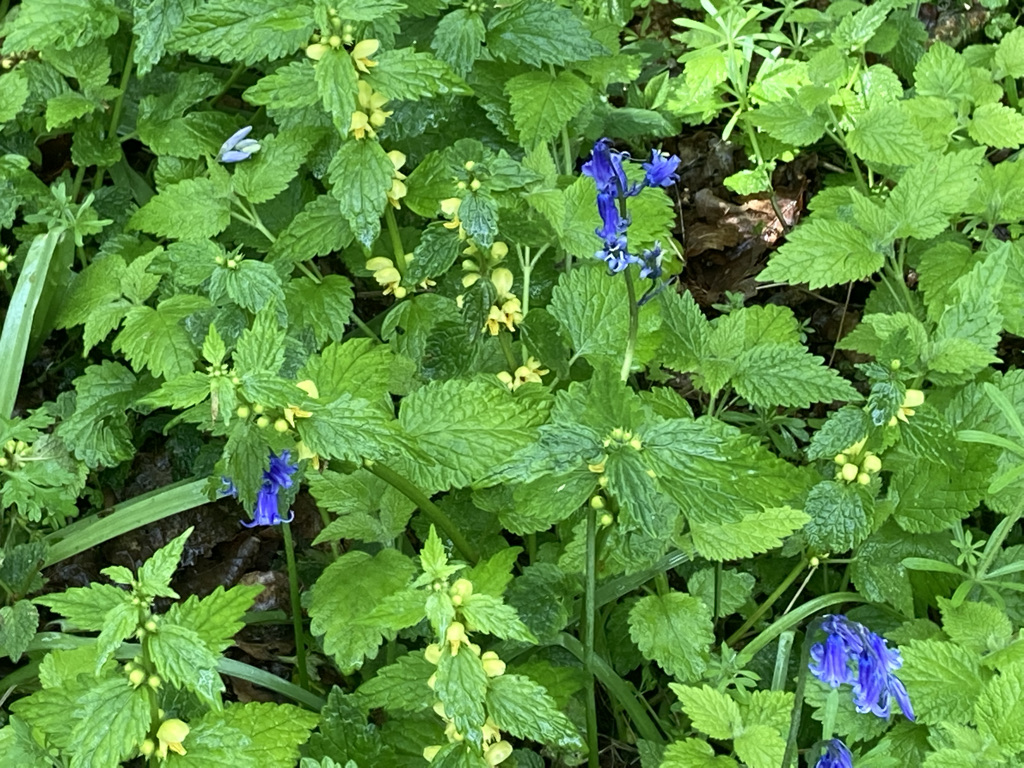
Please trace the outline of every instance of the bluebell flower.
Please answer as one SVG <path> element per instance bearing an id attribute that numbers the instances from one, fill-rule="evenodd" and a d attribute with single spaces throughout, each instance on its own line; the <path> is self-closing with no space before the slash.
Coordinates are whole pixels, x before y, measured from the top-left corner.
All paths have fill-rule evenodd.
<path id="1" fill-rule="evenodd" d="M 596 142 L 592 150 L 591 159 L 583 165 L 582 170 L 583 174 L 594 179 L 598 192 L 608 193 L 615 197 L 637 194 L 639 189 L 632 191 L 628 184 L 622 164 L 623 153 L 611 149 L 611 141 L 605 137 Z"/>
<path id="2" fill-rule="evenodd" d="M 228 163 L 239 162 L 247 159 L 262 148 L 257 140 L 246 138 L 252 130 L 252 126 L 245 126 L 237 131 L 222 144 L 217 156 L 218 161 Z"/>
<path id="3" fill-rule="evenodd" d="M 641 278 L 648 278 L 655 279 L 661 276 L 662 272 L 662 250 L 659 242 L 655 242 L 654 247 L 646 250 L 641 255 L 640 260 L 641 268 L 639 273 Z"/>
<path id="4" fill-rule="evenodd" d="M 826 745 L 825 752 L 816 763 L 815 768 L 853 768 L 852 755 L 840 739 L 831 739 Z"/>
<path id="5" fill-rule="evenodd" d="M 653 187 L 667 187 L 678 181 L 677 169 L 680 163 L 680 157 L 652 149 L 651 159 L 647 162 L 642 164 L 645 174 L 645 185 Z"/>
<path id="6" fill-rule="evenodd" d="M 257 497 L 252 522 L 240 521 L 244 527 L 250 528 L 260 525 L 274 525 L 283 522 L 291 522 L 294 518 L 294 512 L 290 512 L 289 516 L 286 520 L 279 515 L 278 494 L 282 488 L 290 488 L 293 484 L 291 477 L 297 470 L 297 465 L 290 463 L 290 452 L 284 449 L 279 457 L 271 451 L 269 468 L 263 472 L 263 482 Z M 221 495 L 231 495 L 237 497 L 237 489 L 229 479 L 224 478 L 225 488 L 221 491 Z"/>
<path id="7" fill-rule="evenodd" d="M 616 274 L 624 270 L 631 264 L 636 263 L 636 257 L 628 252 L 626 237 L 622 234 L 605 240 L 604 248 L 596 252 L 596 257 L 603 260 L 607 265 L 610 273 Z"/>
<path id="8" fill-rule="evenodd" d="M 899 649 L 889 649 L 885 639 L 860 624 L 840 615 L 825 616 L 822 627 L 826 634 L 826 642 L 815 644 L 810 650 L 811 662 L 809 669 L 814 676 L 834 689 L 845 683 L 853 686 L 853 700 L 858 713 L 870 712 L 882 718 L 889 718 L 893 697 L 907 718 L 914 721 L 914 714 L 905 686 L 894 673 L 903 665 Z"/>
<path id="9" fill-rule="evenodd" d="M 606 241 L 625 234 L 630 222 L 627 218 L 622 218 L 618 204 L 618 198 L 611 193 L 605 192 L 599 192 L 597 198 L 597 207 L 602 220 L 602 226 L 595 231 L 597 235 Z"/>

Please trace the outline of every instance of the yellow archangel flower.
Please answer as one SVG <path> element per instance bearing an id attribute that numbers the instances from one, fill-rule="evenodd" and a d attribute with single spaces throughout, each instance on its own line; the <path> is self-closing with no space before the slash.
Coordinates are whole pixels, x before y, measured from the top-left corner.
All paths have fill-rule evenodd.
<path id="1" fill-rule="evenodd" d="M 387 193 L 387 198 L 390 203 L 395 209 L 399 209 L 401 206 L 399 201 L 406 196 L 407 190 L 404 180 L 407 176 L 399 170 L 405 163 L 407 158 L 403 153 L 397 150 L 393 150 L 386 153 L 394 168 L 391 187 Z"/>
<path id="2" fill-rule="evenodd" d="M 542 369 L 540 361 L 531 356 L 527 360 L 526 364 L 517 368 L 514 374 L 503 371 L 496 375 L 511 391 L 515 391 L 522 385 L 528 383 L 542 383 L 541 377 L 549 373 L 549 369 Z"/>
<path id="3" fill-rule="evenodd" d="M 391 259 L 384 257 L 373 257 L 366 262 L 366 268 L 372 272 L 376 280 L 384 289 L 384 295 L 392 294 L 399 299 L 404 298 L 407 294 L 407 289 L 401 285 L 401 275 Z"/>
<path id="4" fill-rule="evenodd" d="M 375 54 L 378 50 L 380 45 L 379 40 L 370 38 L 356 43 L 351 52 L 350 55 L 357 69 L 364 73 L 369 73 L 369 68 L 377 66 L 377 62 L 371 60 L 369 57 Z"/>
<path id="5" fill-rule="evenodd" d="M 511 291 L 513 280 L 512 272 L 505 268 L 498 268 L 493 271 L 490 278 L 497 291 L 497 300 L 496 305 L 492 306 L 484 327 L 492 336 L 497 336 L 503 325 L 511 332 L 515 330 L 515 326 L 522 321 L 523 317 L 520 300 Z"/>
<path id="6" fill-rule="evenodd" d="M 908 417 L 915 414 L 915 409 L 921 406 L 924 401 L 924 394 L 921 390 L 911 389 L 906 390 L 905 398 L 898 412 L 890 420 L 888 426 L 895 426 L 898 420 L 909 424 Z"/>
<path id="7" fill-rule="evenodd" d="M 356 139 L 363 139 L 366 135 L 375 136 L 374 128 L 378 128 L 384 125 L 387 117 L 391 115 L 392 111 L 385 111 L 381 108 L 389 101 L 383 94 L 374 91 L 369 84 L 360 80 L 357 85 L 359 109 L 352 114 L 350 129 Z"/>
<path id="8" fill-rule="evenodd" d="M 178 719 L 170 719 L 163 722 L 156 733 L 159 744 L 157 751 L 158 756 L 162 759 L 166 758 L 169 750 L 183 756 L 187 753 L 182 744 L 190 731 L 189 725 Z"/>

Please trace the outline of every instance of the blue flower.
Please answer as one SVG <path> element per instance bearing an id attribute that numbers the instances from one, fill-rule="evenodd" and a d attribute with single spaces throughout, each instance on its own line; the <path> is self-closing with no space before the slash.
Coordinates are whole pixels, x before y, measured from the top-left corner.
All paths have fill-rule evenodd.
<path id="1" fill-rule="evenodd" d="M 641 165 L 645 172 L 645 185 L 653 187 L 668 187 L 678 181 L 677 169 L 680 163 L 680 157 L 652 149 L 651 159 Z"/>
<path id="2" fill-rule="evenodd" d="M 273 525 L 294 520 L 294 511 L 285 519 L 279 515 L 278 495 L 281 488 L 290 488 L 293 484 L 291 477 L 297 470 L 298 466 L 290 463 L 290 451 L 284 450 L 279 457 L 271 451 L 269 468 L 263 472 L 263 482 L 257 497 L 252 522 L 240 521 L 244 527 L 250 528 L 260 525 Z M 231 495 L 237 497 L 237 489 L 231 480 L 224 478 L 225 486 L 221 495 Z"/>
<path id="3" fill-rule="evenodd" d="M 621 216 L 618 204 L 618 198 L 609 192 L 599 192 L 597 198 L 597 207 L 602 220 L 602 226 L 594 231 L 598 236 L 607 241 L 616 238 L 620 235 L 624 236 L 630 223 L 628 219 Z"/>
<path id="4" fill-rule="evenodd" d="M 594 255 L 606 262 L 609 270 L 613 275 L 624 270 L 631 264 L 637 262 L 636 257 L 628 252 L 626 238 L 624 234 L 605 239 L 605 246 Z"/>
<path id="5" fill-rule="evenodd" d="M 843 684 L 851 684 L 853 688 L 853 700 L 858 713 L 870 712 L 882 718 L 888 718 L 891 711 L 891 699 L 895 699 L 907 719 L 914 720 L 914 714 L 905 686 L 894 673 L 903 665 L 899 650 L 888 648 L 886 640 L 860 624 L 840 615 L 829 615 L 824 620 L 821 625 L 827 636 L 824 644 L 818 643 L 811 648 L 811 663 L 808 668 L 814 676 L 831 687 L 836 688 Z"/>
<path id="6" fill-rule="evenodd" d="M 641 268 L 639 273 L 641 278 L 648 278 L 655 279 L 661 276 L 662 272 L 662 250 L 659 242 L 655 242 L 654 248 L 645 250 L 641 255 L 640 260 Z"/>
<path id="7" fill-rule="evenodd" d="M 582 168 L 583 174 L 594 179 L 599 193 L 607 193 L 615 197 L 624 196 L 630 196 L 630 190 L 622 164 L 622 153 L 610 149 L 611 141 L 605 137 L 596 142 L 593 148 L 591 158 Z M 636 194 L 639 189 L 631 193 Z"/>
<path id="8" fill-rule="evenodd" d="M 223 143 L 216 158 L 221 162 L 230 163 L 242 161 L 247 159 L 261 148 L 258 141 L 246 138 L 252 130 L 252 126 L 245 126 L 237 131 Z"/>
<path id="9" fill-rule="evenodd" d="M 853 768 L 852 755 L 840 739 L 831 739 L 826 745 L 826 751 L 819 759 L 814 768 Z"/>

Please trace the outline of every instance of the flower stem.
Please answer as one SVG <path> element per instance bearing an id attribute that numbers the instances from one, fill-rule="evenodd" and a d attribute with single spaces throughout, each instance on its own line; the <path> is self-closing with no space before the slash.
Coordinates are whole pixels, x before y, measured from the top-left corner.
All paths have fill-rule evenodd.
<path id="1" fill-rule="evenodd" d="M 726 643 L 731 646 L 739 640 L 749 628 L 753 626 L 782 595 L 799 576 L 807 564 L 806 558 L 801 558 L 791 571 L 779 585 L 769 596 L 747 619 L 741 626 L 726 639 Z"/>
<path id="2" fill-rule="evenodd" d="M 499 343 L 509 367 L 509 372 L 514 375 L 519 365 L 515 358 L 510 335 L 499 331 L 498 337 Z"/>
<path id="3" fill-rule="evenodd" d="M 304 689 L 308 689 L 309 685 L 304 638 L 302 611 L 300 600 L 300 588 L 293 542 L 289 523 L 282 521 L 281 526 L 284 542 L 289 581 L 293 628 L 295 638 L 298 685 Z"/>
<path id="4" fill-rule="evenodd" d="M 395 265 L 400 274 L 404 276 L 407 270 L 407 265 L 404 247 L 401 238 L 393 208 L 389 204 L 386 208 L 385 215 L 385 219 L 391 242 L 394 255 Z"/>
<path id="5" fill-rule="evenodd" d="M 119 86 L 119 92 L 112 109 L 107 134 L 107 139 L 117 136 L 117 130 L 119 126 L 128 83 L 134 68 L 134 53 L 137 41 L 133 34 L 128 52 L 127 52 Z M 106 170 L 106 166 L 101 166 L 97 170 L 93 183 L 93 189 L 95 190 L 102 186 Z"/>
<path id="6" fill-rule="evenodd" d="M 394 470 L 376 461 L 364 460 L 363 465 L 366 469 L 392 486 L 416 504 L 426 517 L 448 536 L 462 556 L 472 564 L 476 564 L 479 559 L 479 554 L 454 523 L 440 507 L 435 504 L 414 484 Z"/>
<path id="7" fill-rule="evenodd" d="M 620 376 L 622 381 L 627 381 L 631 370 L 633 357 L 635 349 L 638 329 L 638 318 L 639 308 L 637 304 L 635 289 L 632 276 L 631 269 L 627 268 L 624 272 L 625 284 L 626 284 L 629 308 L 629 321 L 627 341 Z"/>
<path id="8" fill-rule="evenodd" d="M 586 541 L 585 600 L 583 629 L 584 663 L 587 670 L 585 702 L 589 768 L 599 768 L 599 756 L 597 723 L 595 679 L 593 669 L 596 610 L 596 572 L 597 562 L 596 509 L 587 504 L 586 511 Z"/>
<path id="9" fill-rule="evenodd" d="M 781 766 L 787 768 L 797 759 L 797 741 L 799 733 L 804 696 L 808 674 L 808 666 L 810 659 L 810 652 L 812 645 L 812 638 L 820 626 L 822 619 L 818 618 L 811 622 L 805 634 L 802 645 L 800 662 L 795 693 L 789 733 Z"/>

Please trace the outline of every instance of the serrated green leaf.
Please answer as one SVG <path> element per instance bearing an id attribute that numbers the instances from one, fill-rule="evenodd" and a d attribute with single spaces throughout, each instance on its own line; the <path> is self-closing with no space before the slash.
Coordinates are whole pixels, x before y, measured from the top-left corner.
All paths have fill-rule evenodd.
<path id="1" fill-rule="evenodd" d="M 10 605 L 0 607 L 0 654 L 4 654 L 13 662 L 17 663 L 35 636 L 39 621 L 38 611 L 30 600 L 19 600 Z"/>
<path id="2" fill-rule="evenodd" d="M 733 758 L 722 755 L 716 755 L 713 747 L 704 740 L 692 738 L 670 743 L 665 750 L 658 768 L 737 768 L 738 764 Z"/>
<path id="3" fill-rule="evenodd" d="M 95 101 L 78 92 L 70 91 L 58 95 L 48 100 L 46 110 L 46 121 L 47 131 L 51 131 L 59 127 L 65 126 L 95 110 L 98 105 Z"/>
<path id="4" fill-rule="evenodd" d="M 8 21 L 4 28 L 5 38 L 2 50 L 4 54 L 10 54 L 53 47 L 65 51 L 88 45 L 112 36 L 118 29 L 118 10 L 113 0 L 30 0 L 19 7 L 19 13 Z"/>
<path id="5" fill-rule="evenodd" d="M 774 768 L 781 764 L 786 750 L 786 740 L 772 727 L 765 725 L 750 725 L 735 737 L 733 744 L 734 750 L 743 763 L 750 768 Z"/>
<path id="6" fill-rule="evenodd" d="M 787 507 L 767 508 L 762 512 L 748 514 L 737 520 L 717 522 L 713 521 L 691 521 L 691 533 L 695 547 L 702 556 L 710 560 L 721 561 L 749 557 L 781 546 L 782 540 L 805 525 L 810 518 L 804 512 Z"/>
<path id="7" fill-rule="evenodd" d="M 710 610 L 699 599 L 684 593 L 672 591 L 664 595 L 649 595 L 639 599 L 629 613 L 630 636 L 647 659 L 655 661 L 669 674 L 681 680 L 696 680 L 707 669 L 710 645 L 715 641 Z"/>
<path id="8" fill-rule="evenodd" d="M 969 93 L 969 81 L 966 64 L 962 56 L 944 42 L 936 41 L 918 62 L 914 72 L 915 92 L 920 96 L 933 96 L 956 101 L 967 97 Z"/>
<path id="9" fill-rule="evenodd" d="M 260 138 L 260 151 L 246 162 L 237 164 L 232 180 L 234 189 L 251 203 L 257 204 L 269 201 L 285 190 L 296 175 L 311 150 L 315 136 L 312 132 L 293 129 Z"/>
<path id="10" fill-rule="evenodd" d="M 137 577 L 140 587 L 146 594 L 155 596 L 178 597 L 176 593 L 168 587 L 181 559 L 185 543 L 194 529 L 190 527 L 156 551 L 150 558 L 145 561 L 139 569 Z"/>
<path id="11" fill-rule="evenodd" d="M 196 0 L 133 0 L 134 19 L 133 31 L 138 42 L 134 52 L 134 58 L 140 77 L 148 73 L 161 59 L 174 32 L 196 8 Z"/>
<path id="12" fill-rule="evenodd" d="M 285 306 L 288 310 L 291 323 L 300 326 L 311 327 L 319 344 L 325 344 L 329 341 L 341 341 L 352 312 L 352 300 L 354 296 L 351 281 L 341 275 L 326 275 L 317 284 L 309 277 L 296 278 L 288 283 L 285 290 Z"/>
<path id="13" fill-rule="evenodd" d="M 294 768 L 299 758 L 299 748 L 309 737 L 309 733 L 317 724 L 318 714 L 293 705 L 257 702 L 249 702 L 244 704 L 232 703 L 220 710 L 207 713 L 201 721 L 203 725 L 221 724 L 232 732 L 243 735 L 242 741 L 236 744 L 235 753 L 249 764 L 263 768 Z M 189 765 L 183 759 L 178 765 Z M 191 750 L 191 744 L 186 741 L 186 747 Z"/>
<path id="14" fill-rule="evenodd" d="M 487 711 L 500 730 L 506 731 L 519 738 L 528 739 L 559 748 L 582 749 L 582 741 L 577 729 L 560 709 L 544 687 L 524 675 L 507 674 L 489 679 L 486 697 Z"/>
<path id="15" fill-rule="evenodd" d="M 738 394 L 753 405 L 761 407 L 778 406 L 806 408 L 813 402 L 831 402 L 835 400 L 858 401 L 862 396 L 834 370 L 823 366 L 824 358 L 812 355 L 802 346 L 779 344 L 759 344 L 741 354 L 737 361 L 737 370 L 730 381 Z"/>
<path id="16" fill-rule="evenodd" d="M 575 14 L 568 9 L 539 0 L 526 0 L 502 10 L 489 19 L 486 41 L 488 51 L 502 60 L 529 64 L 536 67 L 546 64 L 562 65 L 572 61 L 584 61 L 607 53 L 605 47 L 593 39 L 589 31 Z"/>
<path id="17" fill-rule="evenodd" d="M 83 375 L 74 380 L 75 395 L 75 412 L 61 422 L 56 431 L 76 456 L 90 467 L 114 466 L 134 456 L 135 450 L 132 439 L 132 425 L 129 419 L 128 409 L 144 391 L 133 373 L 123 365 L 106 359 L 101 365 L 87 367 Z"/>
<path id="18" fill-rule="evenodd" d="M 130 604 L 131 594 L 114 586 L 105 584 L 93 584 L 88 587 L 72 588 L 63 592 L 34 598 L 33 602 L 49 607 L 66 618 L 70 624 L 81 630 L 92 631 L 102 631 L 106 614 L 120 604 Z"/>
<path id="19" fill-rule="evenodd" d="M 308 59 L 292 61 L 260 79 L 242 94 L 248 103 L 258 106 L 266 106 L 272 115 L 276 110 L 301 109 L 315 105 L 320 97 L 315 76 L 315 63 Z"/>
<path id="20" fill-rule="evenodd" d="M 212 652 L 204 643 L 196 631 L 186 626 L 176 624 L 162 623 L 149 639 L 149 645 L 157 674 L 173 686 L 191 691 L 214 710 L 222 707 L 220 695 L 226 689 L 217 671 L 218 655 Z"/>
<path id="21" fill-rule="evenodd" d="M 464 599 L 461 609 L 468 626 L 503 639 L 510 639 L 536 643 L 536 639 L 519 618 L 514 608 L 503 603 L 500 598 L 482 593 L 476 593 Z"/>
<path id="22" fill-rule="evenodd" d="M 591 98 L 591 89 L 583 80 L 567 71 L 554 74 L 543 71 L 533 71 L 510 79 L 506 85 L 506 91 L 509 95 L 513 118 L 522 145 L 528 147 L 554 138 L 562 128 L 578 114 Z"/>
<path id="23" fill-rule="evenodd" d="M 436 672 L 436 666 L 425 659 L 421 654 L 410 653 L 398 658 L 396 662 L 382 668 L 358 688 L 355 695 L 362 706 L 372 709 L 384 709 L 390 712 L 417 712 L 429 708 L 435 700 L 435 694 L 427 684 L 427 680 Z"/>
<path id="24" fill-rule="evenodd" d="M 459 257 L 464 249 L 463 243 L 459 238 L 457 232 L 444 226 L 442 222 L 434 222 L 425 228 L 419 242 L 413 252 L 413 258 L 409 261 L 404 282 L 411 284 L 417 284 L 428 278 L 432 278 L 445 273 Z"/>
<path id="25" fill-rule="evenodd" d="M 480 658 L 460 645 L 460 651 L 454 655 L 447 649 L 443 650 L 437 667 L 437 676 L 435 691 L 445 710 L 446 716 L 452 720 L 457 731 L 472 738 L 480 732 L 485 720 L 484 700 L 488 685 L 486 675 Z"/>
<path id="26" fill-rule="evenodd" d="M 181 26 L 174 31 L 168 43 L 168 49 L 187 52 L 200 57 L 213 58 L 223 62 L 239 62 L 250 66 L 264 59 L 277 60 L 292 54 L 308 41 L 313 31 L 313 8 L 305 2 L 283 5 L 273 0 L 253 0 L 244 6 L 225 0 L 210 0 L 193 11 Z"/>
<path id="27" fill-rule="evenodd" d="M 67 715 L 71 722 L 70 737 L 74 750 L 70 764 L 74 768 L 106 768 L 120 764 L 135 752 L 150 728 L 151 718 L 149 695 L 145 687 L 133 688 L 126 676 L 116 675 L 93 683 L 86 692 L 75 700 L 74 707 Z"/>
<path id="28" fill-rule="evenodd" d="M 340 204 L 342 216 L 346 219 L 356 237 L 366 246 L 370 246 L 380 232 L 380 217 L 386 201 L 386 193 L 390 190 L 394 169 L 393 164 L 377 141 L 351 140 L 343 143 L 331 162 L 328 172 L 332 186 L 331 193 Z"/>
<path id="29" fill-rule="evenodd" d="M 997 46 L 994 57 L 994 64 L 1006 74 L 1012 77 L 1019 77 L 1024 76 L 1024 31 L 1016 27 L 1001 37 Z"/>
<path id="30" fill-rule="evenodd" d="M 467 8 L 458 8 L 442 17 L 437 24 L 431 45 L 439 58 L 445 61 L 459 74 L 465 76 L 472 68 L 482 49 L 486 34 L 484 23 L 479 13 L 471 11 Z"/>
<path id="31" fill-rule="evenodd" d="M 921 160 L 924 153 L 918 137 L 918 132 L 908 116 L 900 107 L 898 103 L 885 103 L 869 109 L 857 117 L 854 126 L 847 135 L 848 146 L 858 156 L 871 163 L 907 166 Z"/>
<path id="32" fill-rule="evenodd" d="M 807 146 L 820 140 L 828 127 L 827 114 L 824 108 L 819 107 L 810 112 L 804 109 L 796 99 L 791 98 L 762 105 L 750 115 L 751 121 L 770 135 L 782 142 L 796 146 Z"/>
<path id="33" fill-rule="evenodd" d="M 928 725 L 949 721 L 966 723 L 972 719 L 975 702 L 991 674 L 981 669 L 976 655 L 952 643 L 935 640 L 913 640 L 900 648 L 904 662 L 899 674 L 913 703 L 918 722 Z"/>
<path id="34" fill-rule="evenodd" d="M 804 529 L 810 546 L 821 553 L 849 551 L 870 532 L 869 510 L 865 510 L 865 501 L 854 484 L 827 480 L 816 484 L 808 494 L 805 504 L 805 512 L 811 517 Z"/>
<path id="35" fill-rule="evenodd" d="M 164 188 L 132 215 L 128 226 L 163 237 L 172 237 L 184 240 L 207 240 L 222 232 L 230 222 L 230 199 L 224 191 L 210 179 L 196 178 L 181 181 Z"/>
<path id="36" fill-rule="evenodd" d="M 877 272 L 884 265 L 884 255 L 874 249 L 874 243 L 860 230 L 846 222 L 814 217 L 804 222 L 788 235 L 787 240 L 772 256 L 767 267 L 758 277 L 763 281 L 778 281 L 794 284 L 805 283 L 812 289 L 859 280 Z"/>
<path id="37" fill-rule="evenodd" d="M 415 571 L 412 560 L 392 549 L 385 549 L 373 557 L 363 552 L 355 551 L 344 554 L 326 569 L 314 587 L 309 609 L 312 634 L 323 637 L 324 650 L 333 656 L 340 669 L 346 674 L 362 666 L 365 658 L 375 659 L 382 638 L 382 629 L 357 623 L 359 619 L 370 614 L 376 607 L 377 602 L 405 587 Z"/>
<path id="38" fill-rule="evenodd" d="M 344 49 L 332 47 L 325 51 L 315 67 L 315 84 L 325 109 L 332 117 L 337 128 L 343 135 L 347 135 L 350 128 L 351 118 L 356 108 L 358 74 L 350 56 Z"/>
<path id="39" fill-rule="evenodd" d="M 466 95 L 471 92 L 464 81 L 443 61 L 426 52 L 417 51 L 413 48 L 383 50 L 374 58 L 377 64 L 364 78 L 372 87 L 392 100 L 413 101 L 432 96 L 449 94 Z"/>
<path id="40" fill-rule="evenodd" d="M 114 340 L 113 351 L 122 351 L 136 369 L 147 368 L 153 375 L 171 378 L 183 375 L 193 370 L 196 353 L 188 334 L 181 322 L 187 315 L 209 306 L 204 298 L 195 295 L 179 294 L 160 303 L 156 309 L 146 306 L 133 307 L 126 316 L 123 329 Z"/>
<path id="41" fill-rule="evenodd" d="M 986 684 L 975 704 L 975 719 L 982 734 L 989 734 L 996 740 L 1006 753 L 1015 754 L 1024 751 L 1024 733 L 1016 725 L 1024 716 L 1024 664 L 1018 663 L 1008 667 Z"/>
<path id="42" fill-rule="evenodd" d="M 268 259 L 272 262 L 280 260 L 299 262 L 326 255 L 344 248 L 352 242 L 353 236 L 351 229 L 343 216 L 338 201 L 329 195 L 322 195 L 307 204 L 303 210 L 296 215 L 281 233 L 271 248 Z"/>
<path id="43" fill-rule="evenodd" d="M 976 150 L 968 150 L 932 156 L 908 169 L 893 190 L 886 205 L 899 225 L 894 237 L 913 237 L 924 239 L 935 237 L 948 227 L 950 215 L 963 210 L 964 200 L 970 198 L 977 184 L 978 169 L 984 150 L 980 148 Z"/>
<path id="44" fill-rule="evenodd" d="M 250 609 L 262 590 L 262 585 L 239 585 L 229 589 L 219 586 L 203 599 L 191 594 L 184 602 L 175 603 L 167 613 L 163 625 L 172 624 L 190 628 L 195 632 L 199 641 L 214 655 L 219 655 L 231 645 L 232 638 L 244 626 L 243 615 Z"/>
<path id="45" fill-rule="evenodd" d="M 743 731 L 742 719 L 739 705 L 729 695 L 706 685 L 700 687 L 679 685 L 671 682 L 669 686 L 677 695 L 683 710 L 690 719 L 694 729 L 715 739 L 725 740 L 733 738 Z"/>
<path id="46" fill-rule="evenodd" d="M 24 71 L 17 69 L 0 78 L 0 124 L 13 120 L 20 112 L 28 99 L 30 91 L 28 81 Z"/>
<path id="47" fill-rule="evenodd" d="M 979 106 L 975 109 L 968 127 L 968 135 L 977 142 L 996 148 L 1018 149 L 1024 141 L 1024 115 L 1009 107 L 995 102 Z"/>
<path id="48" fill-rule="evenodd" d="M 946 598 L 938 597 L 938 603 L 942 616 L 943 631 L 949 636 L 952 641 L 970 650 L 981 653 L 1003 647 L 1012 640 L 1012 624 L 1004 612 L 995 606 L 985 603 L 967 601 L 956 605 Z"/>
<path id="49" fill-rule="evenodd" d="M 210 298 L 218 303 L 228 299 L 244 309 L 257 314 L 266 307 L 285 303 L 285 294 L 282 287 L 281 276 L 271 264 L 253 259 L 239 259 L 233 268 L 226 264 L 217 266 L 213 271 L 210 281 Z"/>

